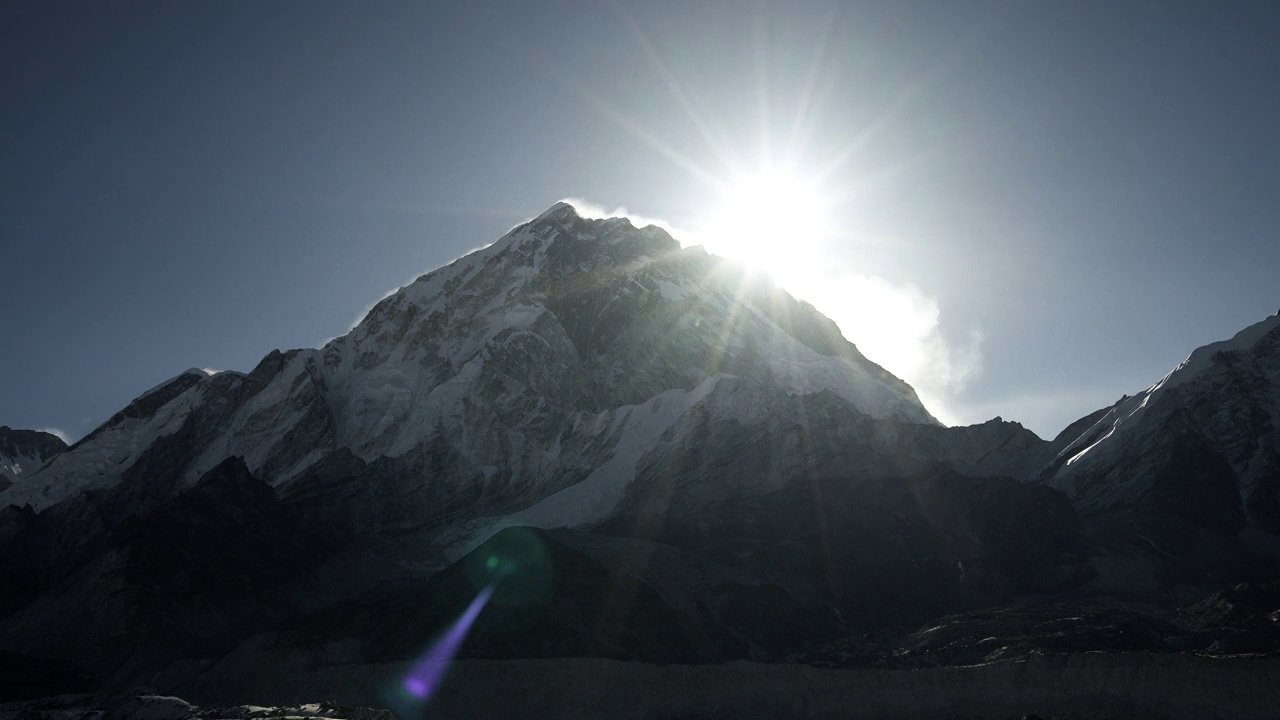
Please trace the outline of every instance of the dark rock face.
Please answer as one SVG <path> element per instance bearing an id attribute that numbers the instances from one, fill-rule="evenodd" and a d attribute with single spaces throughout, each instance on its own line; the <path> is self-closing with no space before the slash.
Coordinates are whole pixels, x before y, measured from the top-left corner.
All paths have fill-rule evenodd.
<path id="1" fill-rule="evenodd" d="M 67 445 L 58 437 L 50 433 L 39 431 L 16 429 L 5 426 L 0 426 L 0 454 L 11 457 L 19 455 L 36 455 L 46 460 L 67 449 Z"/>
<path id="2" fill-rule="evenodd" d="M 1024 593 L 1063 591 L 1087 579 L 1076 516 L 1065 496 L 1046 488 L 1029 487 L 1012 480 L 967 478 L 944 468 L 907 477 L 873 478 L 815 476 L 791 483 L 774 492 L 750 498 L 730 498 L 699 515 L 669 515 L 660 506 L 685 504 L 676 488 L 635 500 L 634 509 L 603 525 L 601 531 L 650 537 L 699 552 L 732 567 L 771 578 L 785 587 L 810 586 L 854 628 L 913 621 L 955 608 L 987 605 Z M 705 480 L 712 483 L 730 481 L 711 472 Z"/>
<path id="3" fill-rule="evenodd" d="M 68 675 L 101 678 L 113 669 L 128 672 L 154 671 L 170 660 L 225 651 L 227 642 L 297 611 L 284 592 L 317 563 L 317 554 L 283 511 L 271 488 L 251 476 L 240 459 L 232 457 L 206 474 L 194 488 L 133 514 L 99 513 L 106 508 L 118 508 L 124 492 L 114 491 L 99 497 L 85 496 L 38 515 L 11 507 L 0 516 L 0 567 L 12 581 L 5 586 L 4 622 L 0 626 L 0 647 L 60 664 Z M 71 530 L 88 536 L 67 537 Z"/>
<path id="4" fill-rule="evenodd" d="M 59 690 L 128 686 L 176 664 L 203 664 L 257 645 L 264 632 L 276 638 L 261 659 L 313 656 L 314 648 L 341 648 L 347 663 L 408 662 L 455 620 L 486 586 L 495 592 L 462 649 L 462 657 L 600 657 L 660 663 L 749 659 L 777 661 L 842 634 L 997 602 L 1024 592 L 1062 589 L 1079 581 L 1076 520 L 1060 493 L 1015 482 L 966 478 L 949 471 L 899 479 L 814 478 L 750 500 L 726 503 L 712 528 L 697 517 L 659 527 L 636 522 L 643 516 L 625 514 L 594 532 L 509 527 L 436 575 L 373 568 L 414 536 L 395 536 L 395 503 L 364 505 L 353 515 L 348 488 L 378 475 L 355 460 L 325 476 L 306 477 L 281 500 L 233 457 L 171 500 L 148 504 L 118 520 L 129 487 L 61 504 L 42 514 L 11 508 L 5 512 L 0 553 L 10 577 L 0 647 L 56 663 L 65 682 Z M 90 530 L 89 542 L 74 542 L 61 533 L 67 526 Z M 178 671 L 169 692 L 195 679 Z"/>
<path id="5" fill-rule="evenodd" d="M 284 633 L 294 644 L 317 645 L 358 637 L 358 657 L 364 663 L 412 661 L 431 639 L 440 637 L 486 587 L 493 593 L 460 651 L 463 657 L 496 658 L 602 657 L 649 662 L 711 662 L 758 655 L 778 658 L 772 653 L 834 629 L 834 616 L 826 610 L 826 628 L 810 614 L 823 608 L 807 608 L 785 591 L 676 549 L 651 543 L 563 530 L 545 531 L 528 528 L 507 528 L 437 576 L 378 587 L 370 593 L 287 626 Z"/>

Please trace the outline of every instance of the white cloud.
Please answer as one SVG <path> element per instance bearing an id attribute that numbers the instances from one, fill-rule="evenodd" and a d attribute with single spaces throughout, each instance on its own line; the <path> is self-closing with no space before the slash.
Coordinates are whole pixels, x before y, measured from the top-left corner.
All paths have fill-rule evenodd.
<path id="1" fill-rule="evenodd" d="M 561 201 L 572 205 L 581 217 L 598 219 L 622 217 L 628 219 L 635 227 L 640 228 L 650 225 L 660 227 L 684 245 L 691 244 L 693 237 L 692 233 L 686 229 L 677 228 L 667 221 L 657 218 L 645 216 L 630 212 L 625 207 L 619 206 L 612 210 L 608 210 L 604 207 L 580 198 L 566 198 Z"/>
<path id="2" fill-rule="evenodd" d="M 911 385 L 931 412 L 944 423 L 955 424 L 961 421 L 948 408 L 950 400 L 982 373 L 982 332 L 976 328 L 970 329 L 959 343 L 944 334 L 941 324 L 941 312 L 937 299 L 926 294 L 913 284 L 895 284 L 883 278 L 856 274 L 832 273 L 812 275 L 799 282 L 781 282 L 791 292 L 808 301 L 838 324 L 843 334 L 865 355 Z"/>

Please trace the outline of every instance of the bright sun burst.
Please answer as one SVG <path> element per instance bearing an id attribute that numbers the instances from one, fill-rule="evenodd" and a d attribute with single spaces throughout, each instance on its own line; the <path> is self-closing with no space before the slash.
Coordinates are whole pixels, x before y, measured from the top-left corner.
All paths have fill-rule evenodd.
<path id="1" fill-rule="evenodd" d="M 826 220 L 827 204 L 815 185 L 803 181 L 787 171 L 766 170 L 755 174 L 741 177 L 722 193 L 722 202 L 700 234 L 703 243 L 710 252 L 733 258 L 757 270 L 767 272 L 779 280 L 791 279 L 820 254 L 827 231 Z"/>
<path id="2" fill-rule="evenodd" d="M 859 243 L 884 242 L 863 232 L 852 213 L 854 200 L 898 169 L 898 165 L 854 172 L 850 165 L 903 112 L 916 88 L 907 85 L 897 100 L 864 125 L 832 138 L 840 144 L 822 147 L 820 156 L 807 147 L 823 104 L 819 91 L 827 45 L 825 37 L 816 44 L 808 78 L 796 77 L 801 93 L 793 110 L 790 132 L 786 133 L 770 97 L 767 56 L 757 57 L 755 156 L 746 151 L 745 136 L 725 132 L 727 118 L 719 116 L 680 79 L 634 19 L 616 2 L 615 8 L 717 162 L 711 165 L 692 157 L 603 98 L 571 85 L 589 107 L 711 190 L 704 215 L 675 231 L 682 245 L 702 245 L 708 252 L 737 261 L 752 271 L 769 275 L 778 287 L 811 304 L 836 322 L 845 336 L 871 357 L 933 399 L 927 404 L 946 415 L 941 398 L 966 383 L 981 370 L 980 333 L 971 332 L 969 344 L 954 347 L 940 332 L 938 301 L 913 285 L 859 273 L 848 259 Z M 632 216 L 637 225 L 650 224 L 645 218 Z M 751 116 L 751 109 L 733 114 Z"/>

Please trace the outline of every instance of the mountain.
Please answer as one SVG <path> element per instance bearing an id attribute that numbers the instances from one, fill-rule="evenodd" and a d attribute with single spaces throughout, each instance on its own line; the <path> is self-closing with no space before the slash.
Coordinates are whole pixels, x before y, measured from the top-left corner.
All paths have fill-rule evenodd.
<path id="1" fill-rule="evenodd" d="M 66 443 L 53 434 L 40 431 L 13 429 L 7 426 L 0 426 L 0 493 L 17 481 L 38 471 L 52 458 L 66 449 Z"/>
<path id="2" fill-rule="evenodd" d="M 1265 546 L 1271 522 L 1248 501 L 1271 481 L 1274 327 L 1192 359 L 1198 371 L 1147 395 L 1147 409 L 1114 430 L 1128 400 L 1083 418 L 1050 442 L 1002 418 L 967 427 L 943 427 L 906 384 L 863 356 L 826 317 L 746 269 L 623 219 L 588 219 L 560 203 L 490 245 L 417 279 L 378 302 L 354 328 L 320 348 L 270 352 L 250 373 L 189 370 L 149 390 L 41 469 L 0 494 L 0 700 L 75 691 L 117 694 L 143 687 L 205 704 L 300 703 L 317 677 L 345 704 L 384 705 L 386 685 L 484 595 L 488 603 L 458 653 L 469 662 L 510 662 L 530 673 L 580 657 L 657 665 L 741 662 L 896 669 L 1090 651 L 1187 653 L 1224 628 L 1260 640 L 1218 647 L 1274 649 L 1270 613 L 1280 607 Z M 1218 499 L 1227 476 L 1240 496 L 1238 515 L 1227 500 L 1193 503 L 1196 492 Z"/>
<path id="3" fill-rule="evenodd" d="M 1136 530 L 1147 544 L 1164 554 L 1190 559 L 1203 568 L 1218 572 L 1236 571 L 1241 562 L 1272 562 L 1280 552 L 1280 317 L 1278 313 L 1241 331 L 1230 339 L 1196 349 L 1187 359 L 1147 389 L 1095 413 L 1067 430 L 1071 440 L 1030 480 L 1065 491 L 1079 512 L 1097 526 L 1112 528 L 1131 536 Z"/>
<path id="4" fill-rule="evenodd" d="M 387 458 L 420 471 L 429 463 L 449 465 L 452 487 L 467 486 L 507 509 L 528 505 L 587 479 L 595 505 L 583 511 L 598 516 L 632 475 L 630 464 L 659 440 L 672 421 L 731 377 L 800 397 L 829 392 L 862 414 L 937 425 L 910 387 L 861 355 L 829 319 L 768 283 L 698 249 L 685 250 L 656 226 L 636 230 L 625 219 L 587 220 L 561 203 L 496 242 L 421 278 L 379 302 L 355 328 L 321 348 L 271 353 L 249 374 L 191 370 L 147 392 L 70 449 L 31 483 L 11 490 L 0 501 L 42 509 L 84 490 L 113 486 L 140 462 L 159 463 L 181 489 L 228 456 L 243 456 L 251 471 L 274 486 L 286 485 L 340 455 L 368 463 Z"/>

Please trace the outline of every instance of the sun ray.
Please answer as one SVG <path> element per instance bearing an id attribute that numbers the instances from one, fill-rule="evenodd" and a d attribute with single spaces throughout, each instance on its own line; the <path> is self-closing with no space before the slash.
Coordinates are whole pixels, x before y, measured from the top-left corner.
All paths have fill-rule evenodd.
<path id="1" fill-rule="evenodd" d="M 643 50 L 650 64 L 698 130 L 704 140 L 726 170 L 733 174 L 740 172 L 743 164 L 739 156 L 733 150 L 728 142 L 726 134 L 710 119 L 701 112 L 680 81 L 662 60 L 660 55 L 636 21 L 625 9 L 620 2 L 613 2 L 614 9 L 624 22 L 633 37 Z"/>
<path id="2" fill-rule="evenodd" d="M 813 54 L 798 101 L 787 147 L 787 158 L 799 158 L 804 144 L 812 130 L 813 120 L 816 114 L 811 112 L 813 106 L 819 77 L 824 74 L 830 41 L 842 7 L 838 4 L 832 4 L 819 40 L 815 45 Z"/>
<path id="3" fill-rule="evenodd" d="M 760 138 L 760 153 L 766 165 L 773 165 L 770 109 L 768 40 L 764 14 L 764 2 L 757 2 L 755 6 L 753 39 L 755 51 L 755 70 L 757 85 L 757 107 Z"/>
<path id="4" fill-rule="evenodd" d="M 918 168 L 926 161 L 922 156 L 910 158 L 901 158 L 892 164 L 873 171 L 859 173 L 856 178 L 842 185 L 834 186 L 830 183 L 825 184 L 825 198 L 830 206 L 839 207 L 858 198 L 898 177 L 906 175 L 910 171 Z"/>
<path id="5" fill-rule="evenodd" d="M 931 63 L 920 72 L 914 81 L 905 83 L 880 114 L 849 142 L 842 147 L 816 176 L 817 182 L 825 182 L 845 165 L 848 161 L 900 118 L 918 98 L 937 85 L 962 62 L 964 56 L 977 50 L 981 45 L 981 39 L 998 30 L 995 25 L 988 23 L 987 27 L 978 27 L 949 47 L 947 51 L 937 55 Z"/>
<path id="6" fill-rule="evenodd" d="M 712 349 L 712 354 L 709 360 L 708 372 L 718 372 L 720 368 L 720 362 L 728 348 L 729 339 L 737 325 L 739 314 L 743 308 L 745 295 L 748 289 L 749 278 L 745 273 L 736 277 L 737 284 L 734 289 L 734 297 L 729 306 L 729 313 L 725 318 L 719 335 Z"/>
<path id="7" fill-rule="evenodd" d="M 717 192 L 724 192 L 726 186 L 718 177 L 707 171 L 695 162 L 662 141 L 639 124 L 611 106 L 603 100 L 580 88 L 569 86 L 585 102 L 604 117 L 642 142 Z"/>
<path id="8" fill-rule="evenodd" d="M 918 86 L 912 85 L 899 92 L 884 110 L 832 156 L 831 160 L 816 175 L 818 182 L 825 182 L 842 169 L 845 164 L 895 122 L 914 100 L 918 92 Z"/>

